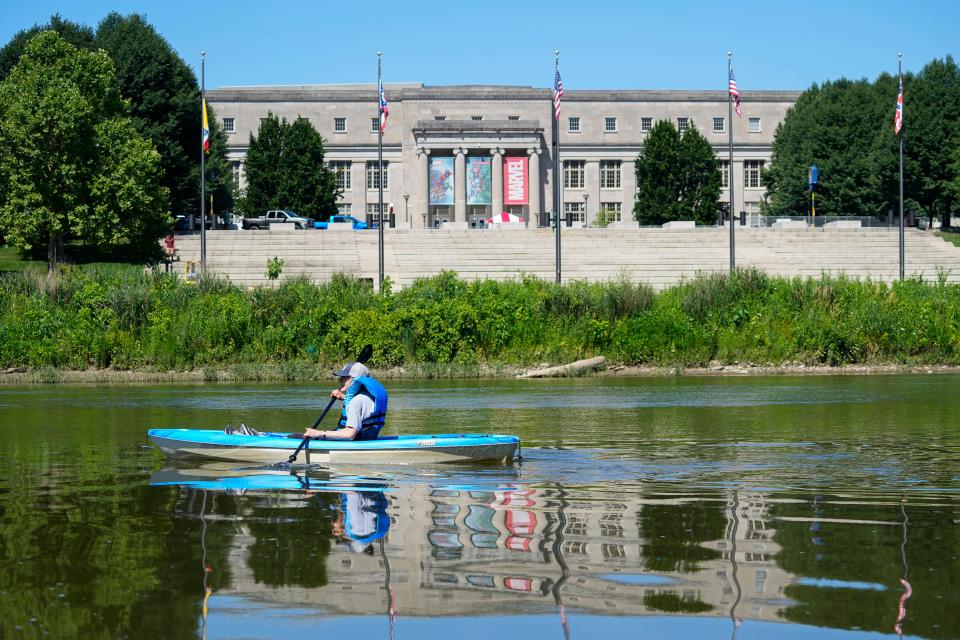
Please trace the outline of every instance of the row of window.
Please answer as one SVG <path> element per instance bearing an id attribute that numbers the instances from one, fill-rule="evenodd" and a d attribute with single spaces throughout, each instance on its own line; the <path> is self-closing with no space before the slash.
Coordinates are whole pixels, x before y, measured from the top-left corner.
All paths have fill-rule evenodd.
<path id="1" fill-rule="evenodd" d="M 582 189 L 586 187 L 585 172 L 586 160 L 568 160 L 563 162 L 564 189 Z M 618 160 L 600 160 L 600 189 L 621 189 L 621 172 L 622 162 Z M 351 161 L 331 161 L 329 166 L 335 177 L 335 184 L 343 194 L 352 190 Z M 757 188 L 761 187 L 760 176 L 765 164 L 763 160 L 744 160 L 744 188 Z M 380 184 L 377 161 L 366 161 L 366 188 L 370 190 L 378 189 Z M 729 187 L 729 162 L 725 160 L 718 160 L 718 167 L 721 172 L 723 188 Z M 242 166 L 241 161 L 233 161 L 232 166 L 235 186 L 239 189 Z M 383 161 L 383 189 L 389 189 L 389 161 Z"/>
<path id="2" fill-rule="evenodd" d="M 568 133 L 582 133 L 581 116 L 570 116 L 568 120 Z M 712 133 L 726 133 L 726 117 L 712 117 Z M 609 116 L 604 118 L 604 132 L 615 133 L 619 131 L 617 117 Z M 333 129 L 335 133 L 347 133 L 347 117 L 335 117 Z M 758 133 L 762 131 L 761 118 L 757 117 L 748 117 L 748 132 Z M 690 128 L 693 120 L 687 116 L 680 116 L 676 118 L 677 129 L 682 132 Z M 235 133 L 235 118 L 226 117 L 222 119 L 224 133 Z M 640 117 L 641 132 L 648 132 L 652 130 L 653 124 L 653 117 Z M 380 124 L 378 117 L 371 117 L 370 122 L 370 132 L 375 133 L 379 131 Z M 482 121 L 485 116 L 475 115 L 470 117 L 472 121 Z M 446 121 L 446 115 L 435 115 L 434 120 L 439 121 Z M 519 116 L 508 116 L 508 120 L 519 120 Z"/>
<path id="3" fill-rule="evenodd" d="M 618 117 L 608 116 L 604 118 L 604 133 L 615 133 L 619 131 L 618 124 Z M 569 116 L 568 121 L 568 133 L 582 133 L 581 116 Z M 713 133 L 726 133 L 726 117 L 712 117 Z M 761 118 L 757 117 L 748 117 L 748 132 L 757 133 L 762 132 Z M 676 118 L 677 129 L 682 132 L 688 130 L 692 124 L 692 119 L 688 116 L 680 116 Z M 641 132 L 648 132 L 652 130 L 654 122 L 652 117 L 640 117 Z"/>

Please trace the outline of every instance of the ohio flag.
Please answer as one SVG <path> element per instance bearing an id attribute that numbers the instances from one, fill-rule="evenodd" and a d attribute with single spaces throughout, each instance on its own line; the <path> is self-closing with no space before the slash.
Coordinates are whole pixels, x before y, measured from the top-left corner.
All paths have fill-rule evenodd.
<path id="1" fill-rule="evenodd" d="M 903 125 L 903 87 L 902 78 L 900 78 L 898 95 L 897 99 L 894 123 L 895 130 L 895 134 L 899 134 Z"/>
<path id="2" fill-rule="evenodd" d="M 385 130 L 386 123 L 389 114 L 389 110 L 387 102 L 385 98 L 382 80 L 379 83 L 379 107 L 380 129 L 381 135 Z"/>

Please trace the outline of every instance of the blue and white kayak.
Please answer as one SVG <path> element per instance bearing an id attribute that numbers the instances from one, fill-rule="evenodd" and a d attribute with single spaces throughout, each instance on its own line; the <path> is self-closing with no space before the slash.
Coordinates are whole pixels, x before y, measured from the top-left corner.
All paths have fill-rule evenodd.
<path id="1" fill-rule="evenodd" d="M 417 464 L 484 461 L 512 461 L 519 446 L 519 437 L 510 435 L 466 434 L 439 434 L 435 435 L 417 435 L 383 436 L 376 440 L 354 441 L 311 440 L 298 456 L 298 461 L 303 463 L 400 464 Z M 148 431 L 149 439 L 169 457 L 195 457 L 242 462 L 271 463 L 285 462 L 302 440 L 288 437 L 286 433 L 268 433 L 252 436 L 237 434 L 227 434 L 222 431 L 183 429 L 152 429 Z"/>

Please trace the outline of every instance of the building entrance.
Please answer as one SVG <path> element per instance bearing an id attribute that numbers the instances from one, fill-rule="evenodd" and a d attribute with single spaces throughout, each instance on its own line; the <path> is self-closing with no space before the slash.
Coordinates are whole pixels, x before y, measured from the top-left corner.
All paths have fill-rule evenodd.
<path id="1" fill-rule="evenodd" d="M 443 205 L 430 205 L 426 228 L 439 229 L 443 223 L 453 221 L 453 206 Z"/>
<path id="2" fill-rule="evenodd" d="M 468 205 L 468 220 L 470 228 L 484 228 L 486 225 L 486 220 L 491 217 L 491 207 L 488 205 Z"/>

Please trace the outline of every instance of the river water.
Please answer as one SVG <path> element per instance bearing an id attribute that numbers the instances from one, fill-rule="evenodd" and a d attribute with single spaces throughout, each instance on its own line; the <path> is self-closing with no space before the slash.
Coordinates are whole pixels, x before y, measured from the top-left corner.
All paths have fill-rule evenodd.
<path id="1" fill-rule="evenodd" d="M 960 377 L 947 375 L 875 376 L 392 382 L 387 433 L 494 432 L 520 435 L 524 460 L 514 465 L 406 467 L 254 469 L 228 464 L 170 463 L 145 439 L 147 427 L 221 428 L 241 421 L 262 430 L 299 430 L 313 421 L 325 404 L 324 392 L 308 385 L 55 386 L 0 387 L 0 638 L 484 638 L 589 638 L 608 637 L 787 638 L 960 637 L 960 430 L 957 407 Z"/>

